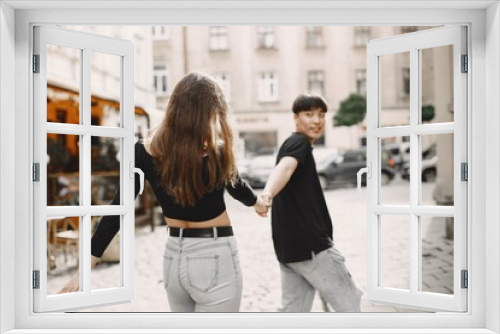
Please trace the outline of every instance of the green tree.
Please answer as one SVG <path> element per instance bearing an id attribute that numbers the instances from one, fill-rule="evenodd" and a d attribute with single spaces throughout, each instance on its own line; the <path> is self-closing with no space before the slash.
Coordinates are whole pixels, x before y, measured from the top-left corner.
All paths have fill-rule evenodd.
<path id="1" fill-rule="evenodd" d="M 434 118 L 435 114 L 435 109 L 433 105 L 424 105 L 426 106 L 422 106 L 422 122 L 428 122 L 432 120 Z"/>
<path id="2" fill-rule="evenodd" d="M 351 126 L 359 123 L 363 121 L 365 117 L 366 113 L 366 98 L 362 95 L 355 93 L 351 93 L 347 98 L 341 101 L 339 110 L 333 118 L 334 126 Z"/>

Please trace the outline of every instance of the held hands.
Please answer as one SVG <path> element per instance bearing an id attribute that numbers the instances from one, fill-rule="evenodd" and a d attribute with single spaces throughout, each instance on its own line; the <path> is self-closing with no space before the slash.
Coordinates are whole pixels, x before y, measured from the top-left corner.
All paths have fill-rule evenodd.
<path id="1" fill-rule="evenodd" d="M 270 194 L 268 193 L 262 193 L 257 196 L 257 201 L 255 205 L 254 204 L 254 208 L 257 214 L 262 217 L 267 217 L 267 215 L 268 211 L 271 206 L 272 202 L 272 198 Z"/>

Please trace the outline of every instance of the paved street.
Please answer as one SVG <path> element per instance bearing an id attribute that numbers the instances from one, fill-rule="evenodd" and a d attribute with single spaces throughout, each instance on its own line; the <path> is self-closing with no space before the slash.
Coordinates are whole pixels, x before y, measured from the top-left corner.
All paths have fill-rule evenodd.
<path id="1" fill-rule="evenodd" d="M 280 296 L 280 283 L 279 268 L 273 251 L 269 218 L 261 218 L 255 215 L 253 210 L 228 197 L 227 205 L 239 246 L 240 260 L 243 273 L 244 287 L 241 312 L 275 312 L 279 306 Z M 371 304 L 366 298 L 366 239 L 366 196 L 364 191 L 361 196 L 354 187 L 341 189 L 328 190 L 325 194 L 334 223 L 334 243 L 346 258 L 346 263 L 357 285 L 365 292 L 361 307 L 363 312 L 414 312 L 414 310 Z M 169 307 L 162 283 L 162 259 L 163 249 L 166 238 L 166 228 L 159 225 L 152 234 L 149 227 L 137 227 L 136 232 L 135 298 L 131 303 L 92 309 L 91 312 L 169 312 Z M 423 290 L 428 291 L 451 293 L 453 274 L 453 242 L 444 238 L 444 224 L 439 223 L 423 225 Z M 385 246 L 382 250 L 382 286 L 404 288 L 409 288 L 409 225 L 395 222 L 387 219 L 387 229 L 385 218 L 382 218 L 382 238 Z M 119 265 L 102 263 L 92 272 L 92 286 L 96 288 L 111 287 L 118 282 Z M 384 204 L 408 204 L 409 194 L 408 181 L 396 180 L 382 190 Z M 54 291 L 67 280 L 68 275 L 49 276 L 49 291 Z M 423 183 L 422 190 L 425 198 L 431 198 L 433 184 Z M 313 306 L 313 312 L 323 312 L 320 300 L 317 296 Z"/>

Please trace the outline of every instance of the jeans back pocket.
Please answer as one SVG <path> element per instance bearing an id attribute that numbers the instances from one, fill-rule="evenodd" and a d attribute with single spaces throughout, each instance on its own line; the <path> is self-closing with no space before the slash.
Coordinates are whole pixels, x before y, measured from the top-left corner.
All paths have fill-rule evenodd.
<path id="1" fill-rule="evenodd" d="M 209 290 L 217 285 L 218 278 L 219 272 L 219 255 L 208 255 L 204 256 L 189 256 L 186 258 L 187 266 L 187 276 L 190 286 L 195 289 L 201 292 L 208 292 Z"/>

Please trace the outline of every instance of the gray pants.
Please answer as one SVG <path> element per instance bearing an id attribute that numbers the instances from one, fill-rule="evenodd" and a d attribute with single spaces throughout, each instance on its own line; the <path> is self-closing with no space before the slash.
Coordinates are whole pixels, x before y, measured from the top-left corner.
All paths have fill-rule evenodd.
<path id="1" fill-rule="evenodd" d="M 242 294 L 242 278 L 238 255 L 236 239 L 232 237 L 206 238 L 193 238 L 169 237 L 166 244 L 164 255 L 164 286 L 166 290 L 170 307 L 173 312 L 239 312 Z"/>
<path id="2" fill-rule="evenodd" d="M 345 259 L 338 250 L 333 247 L 313 255 L 312 260 L 284 264 L 280 262 L 282 291 L 282 304 L 278 311 L 283 312 L 310 312 L 311 310 L 316 289 L 320 294 L 336 312 L 360 312 L 360 300 L 363 292 L 357 288 L 348 271 L 345 265 Z"/>

